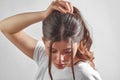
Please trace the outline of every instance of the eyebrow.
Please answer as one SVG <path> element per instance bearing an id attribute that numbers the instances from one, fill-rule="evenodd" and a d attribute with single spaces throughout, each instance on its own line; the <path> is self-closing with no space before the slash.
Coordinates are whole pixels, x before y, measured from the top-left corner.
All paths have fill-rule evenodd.
<path id="1" fill-rule="evenodd" d="M 65 50 L 68 51 L 66 50 L 71 50 L 71 48 L 65 48 L 67 49 L 63 49 Z M 51 48 L 55 50 L 57 49 L 53 48 Z M 51 47 L 46 47 L 49 48 Z"/>

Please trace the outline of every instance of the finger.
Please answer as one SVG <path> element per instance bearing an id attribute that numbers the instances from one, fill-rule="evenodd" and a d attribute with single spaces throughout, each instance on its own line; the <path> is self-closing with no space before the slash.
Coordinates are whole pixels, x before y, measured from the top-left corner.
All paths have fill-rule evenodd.
<path id="1" fill-rule="evenodd" d="M 68 3 L 70 8 L 70 12 L 73 13 L 73 7 L 71 3 L 70 2 Z"/>
<path id="2" fill-rule="evenodd" d="M 66 13 L 66 10 L 64 8 L 60 7 L 58 7 L 60 12 L 65 13 Z"/>
<path id="3" fill-rule="evenodd" d="M 71 8 L 68 2 L 66 2 L 66 6 L 68 7 L 66 7 L 69 13 L 71 10 Z"/>
<path id="4" fill-rule="evenodd" d="M 70 12 L 70 8 L 68 2 L 63 1 L 59 1 L 59 5 L 63 7 L 67 12 Z"/>
<path id="5" fill-rule="evenodd" d="M 68 12 L 67 11 L 66 7 L 67 9 L 67 7 L 65 3 L 66 2 L 60 1 L 56 2 L 55 3 L 56 9 L 61 12 L 64 13 Z"/>
<path id="6" fill-rule="evenodd" d="M 68 2 L 63 1 L 59 1 L 59 5 L 60 5 L 67 10 L 69 9 L 68 6 L 70 5 L 66 4 Z"/>
<path id="7" fill-rule="evenodd" d="M 57 0 L 55 1 L 54 2 L 54 6 L 55 6 L 57 7 L 53 8 L 63 13 L 69 12 L 70 13 L 74 10 L 70 10 L 72 9 L 72 4 L 71 6 L 70 2 L 68 2 L 61 0 Z M 69 6 L 69 4 L 70 4 L 70 5 Z"/>
<path id="8" fill-rule="evenodd" d="M 62 13 L 66 13 L 66 10 L 58 3 L 60 2 L 54 1 L 53 0 L 52 8 L 55 10 L 57 10 L 61 12 Z"/>
<path id="9" fill-rule="evenodd" d="M 66 14 L 66 10 L 60 6 L 54 5 L 56 6 L 53 6 L 54 9 L 59 11 L 64 14 L 65 12 Z"/>

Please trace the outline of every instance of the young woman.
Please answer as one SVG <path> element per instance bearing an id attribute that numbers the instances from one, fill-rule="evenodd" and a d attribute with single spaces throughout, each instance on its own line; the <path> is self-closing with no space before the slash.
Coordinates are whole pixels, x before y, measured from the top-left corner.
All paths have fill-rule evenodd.
<path id="1" fill-rule="evenodd" d="M 36 80 L 101 80 L 101 78 L 99 74 L 95 69 L 94 63 L 93 62 L 93 58 L 94 60 L 93 54 L 90 50 L 91 44 L 92 46 L 92 41 L 90 35 L 90 33 L 78 9 L 72 6 L 73 5 L 69 2 L 61 0 L 54 0 L 46 10 L 37 12 L 33 12 L 18 14 L 5 19 L 0 22 L 0 31 L 17 47 L 25 54 L 31 58 L 31 59 L 35 60 L 39 67 L 37 77 L 36 75 Z M 43 32 L 43 36 L 42 38 L 43 42 L 35 39 L 26 34 L 23 30 L 24 29 L 30 25 L 37 22 L 41 22 L 39 21 L 43 21 L 43 27 L 42 25 Z"/>

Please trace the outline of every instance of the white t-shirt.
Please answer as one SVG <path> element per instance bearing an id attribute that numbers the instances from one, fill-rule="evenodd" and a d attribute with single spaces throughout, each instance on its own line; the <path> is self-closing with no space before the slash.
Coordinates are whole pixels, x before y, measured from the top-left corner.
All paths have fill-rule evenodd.
<path id="1" fill-rule="evenodd" d="M 36 62 L 38 66 L 38 70 L 36 74 L 35 80 L 51 80 L 48 72 L 48 56 L 46 54 L 45 47 L 43 42 L 39 40 L 36 45 L 34 52 L 33 60 L 35 60 L 35 62 Z M 76 80 L 102 80 L 98 72 L 91 67 L 88 63 L 89 62 L 82 62 L 74 66 L 74 68 Z M 63 69 L 57 69 L 52 63 L 52 67 L 51 71 L 53 78 L 53 80 L 73 80 L 73 77 L 71 67 L 67 67 Z"/>

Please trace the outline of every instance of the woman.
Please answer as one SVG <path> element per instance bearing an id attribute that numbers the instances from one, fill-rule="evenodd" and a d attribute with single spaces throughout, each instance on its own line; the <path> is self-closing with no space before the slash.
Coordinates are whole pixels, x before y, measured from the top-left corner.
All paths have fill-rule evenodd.
<path id="1" fill-rule="evenodd" d="M 78 9 L 72 6 L 73 5 L 69 2 L 61 0 L 54 0 L 46 10 L 37 12 L 33 12 L 18 14 L 5 19 L 0 22 L 0 31 L 17 47 L 25 54 L 31 58 L 31 59 L 35 60 L 39 67 L 37 77 L 36 75 L 36 80 L 101 80 L 101 78 L 99 74 L 95 69 L 95 67 L 93 61 L 94 58 L 92 53 L 90 49 L 92 42 L 89 31 Z M 43 27 L 42 25 L 43 32 L 43 36 L 42 38 L 43 42 L 35 39 L 26 34 L 23 30 L 24 29 L 30 25 L 39 21 L 43 21 Z"/>

